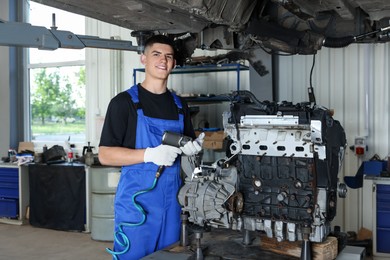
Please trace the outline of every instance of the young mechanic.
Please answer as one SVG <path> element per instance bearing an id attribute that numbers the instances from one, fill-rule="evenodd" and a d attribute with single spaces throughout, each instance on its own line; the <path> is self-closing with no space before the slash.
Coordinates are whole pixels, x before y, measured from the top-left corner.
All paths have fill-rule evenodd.
<path id="1" fill-rule="evenodd" d="M 195 138 L 188 107 L 180 98 L 167 89 L 168 76 L 176 64 L 174 42 L 169 38 L 162 35 L 155 35 L 146 40 L 144 50 L 140 58 L 145 68 L 145 80 L 114 97 L 109 104 L 101 136 L 99 147 L 99 159 L 102 165 L 122 166 L 121 175 L 117 189 L 114 207 L 115 211 L 115 238 L 113 250 L 107 250 L 112 254 L 114 259 L 139 259 L 178 241 L 180 233 L 180 219 L 181 209 L 177 200 L 177 193 L 181 186 L 180 169 L 180 154 L 191 156 L 201 151 L 203 141 L 202 137 Z M 180 148 L 162 144 L 162 135 L 167 130 L 193 137 L 193 141 Z M 136 197 L 136 201 L 144 210 L 146 217 L 145 223 L 139 224 L 144 217 L 142 212 L 135 204 L 132 197 L 139 191 L 150 189 L 154 181 L 157 170 L 160 165 L 165 167 L 155 187 L 151 190 Z M 128 225 L 123 223 L 133 223 Z"/>

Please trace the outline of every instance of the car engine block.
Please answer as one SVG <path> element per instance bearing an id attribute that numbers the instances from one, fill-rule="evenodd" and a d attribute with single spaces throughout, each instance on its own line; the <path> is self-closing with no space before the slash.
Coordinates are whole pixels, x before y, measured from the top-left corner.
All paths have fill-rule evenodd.
<path id="1" fill-rule="evenodd" d="M 233 94 L 230 112 L 225 112 L 223 116 L 224 128 L 227 142 L 226 157 L 215 162 L 211 165 L 195 165 L 189 170 L 184 169 L 187 175 L 185 182 L 178 195 L 179 202 L 182 206 L 182 211 L 189 213 L 189 221 L 198 225 L 237 230 L 264 231 L 268 237 L 274 237 L 279 241 L 293 241 L 307 239 L 313 242 L 323 242 L 332 230 L 330 224 L 336 214 L 337 197 L 346 197 L 346 186 L 337 179 L 342 164 L 346 142 L 345 132 L 339 122 L 332 117 L 331 111 L 308 102 L 297 104 L 286 102 L 280 103 L 260 102 L 249 91 L 240 91 Z"/>

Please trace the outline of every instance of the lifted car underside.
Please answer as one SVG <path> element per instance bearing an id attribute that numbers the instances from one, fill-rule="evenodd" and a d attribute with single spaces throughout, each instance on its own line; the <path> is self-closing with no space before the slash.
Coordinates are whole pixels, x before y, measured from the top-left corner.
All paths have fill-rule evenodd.
<path id="1" fill-rule="evenodd" d="M 224 0 L 220 1 L 208 0 L 108 0 L 33 0 L 33 1 L 131 29 L 138 40 L 138 44 L 142 44 L 144 38 L 151 34 L 162 33 L 166 34 L 177 40 L 181 53 L 181 62 L 189 62 L 195 48 L 210 49 L 222 49 L 234 51 L 230 58 L 242 57 L 246 59 L 254 55 L 254 51 L 259 48 L 272 52 L 276 51 L 292 54 L 314 54 L 324 46 L 329 47 L 343 47 L 355 42 L 386 42 L 390 40 L 389 32 L 390 2 L 383 0 L 271 0 Z"/>

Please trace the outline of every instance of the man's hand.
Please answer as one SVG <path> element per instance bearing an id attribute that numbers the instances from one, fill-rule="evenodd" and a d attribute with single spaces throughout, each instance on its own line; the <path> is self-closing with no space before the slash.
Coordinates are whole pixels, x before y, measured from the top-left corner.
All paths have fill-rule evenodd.
<path id="1" fill-rule="evenodd" d="M 202 147 L 204 140 L 205 134 L 202 132 L 194 141 L 190 142 L 189 142 L 182 147 L 179 148 L 183 151 L 182 152 L 187 156 L 190 156 L 198 154 L 202 149 Z"/>
<path id="2" fill-rule="evenodd" d="M 157 165 L 162 166 L 171 166 L 174 162 L 177 156 L 182 153 L 182 150 L 173 146 L 165 145 L 164 146 L 163 144 L 156 147 L 150 147 L 146 148 L 144 155 L 144 162 L 151 162 Z"/>

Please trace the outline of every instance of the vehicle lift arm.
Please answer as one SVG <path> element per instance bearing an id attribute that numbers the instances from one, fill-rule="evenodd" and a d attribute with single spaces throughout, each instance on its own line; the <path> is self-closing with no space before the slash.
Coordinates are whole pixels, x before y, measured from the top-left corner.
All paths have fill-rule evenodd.
<path id="1" fill-rule="evenodd" d="M 41 26 L 33 26 L 29 23 L 11 22 L 0 20 L 0 45 L 7 46 L 29 47 L 36 48 L 43 50 L 54 50 L 59 48 L 82 49 L 87 47 L 92 48 L 97 48 L 135 51 L 140 52 L 141 50 L 139 46 L 133 46 L 131 41 L 118 40 L 112 39 L 103 39 L 95 36 L 77 35 L 69 31 L 57 30 L 57 27 L 53 26 L 49 29 Z"/>

